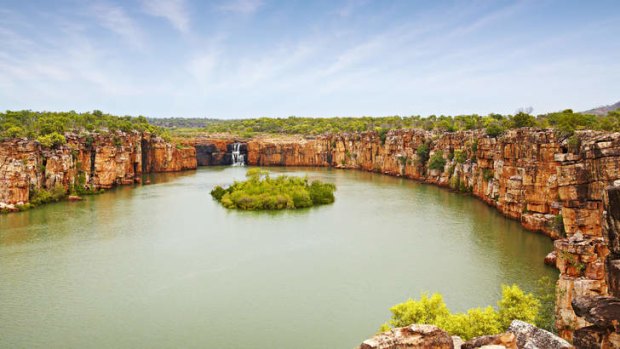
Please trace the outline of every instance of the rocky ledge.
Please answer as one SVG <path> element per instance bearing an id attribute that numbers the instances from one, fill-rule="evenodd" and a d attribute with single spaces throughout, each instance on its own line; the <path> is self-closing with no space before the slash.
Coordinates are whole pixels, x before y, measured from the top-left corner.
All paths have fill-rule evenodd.
<path id="1" fill-rule="evenodd" d="M 516 320 L 511 323 L 507 331 L 501 334 L 478 337 L 465 342 L 458 337 L 452 337 L 444 331 L 433 325 L 422 325 L 416 324 L 406 327 L 394 329 L 376 336 L 363 342 L 357 349 L 413 349 L 442 348 L 469 349 L 484 348 L 489 349 L 493 348 L 522 349 L 563 349 L 574 348 L 571 344 L 559 337 L 551 333 L 524 322 Z"/>

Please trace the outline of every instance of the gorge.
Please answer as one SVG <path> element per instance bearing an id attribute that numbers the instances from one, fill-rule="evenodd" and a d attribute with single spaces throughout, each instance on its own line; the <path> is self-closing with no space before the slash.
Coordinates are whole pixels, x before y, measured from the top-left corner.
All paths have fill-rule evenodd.
<path id="1" fill-rule="evenodd" d="M 232 164 L 235 160 L 233 153 L 238 151 L 250 166 L 301 166 L 357 169 L 413 179 L 470 193 L 508 217 L 519 221 L 526 229 L 540 232 L 554 239 L 560 276 L 558 281 L 557 324 L 560 335 L 571 340 L 575 330 L 588 326 L 587 322 L 575 314 L 570 304 L 575 297 L 582 295 L 620 295 L 618 257 L 620 253 L 618 238 L 620 204 L 618 200 L 620 172 L 620 133 L 577 131 L 578 143 L 559 138 L 553 130 L 522 128 L 511 130 L 497 138 L 486 136 L 483 131 L 440 132 L 417 130 L 391 130 L 383 140 L 376 132 L 346 133 L 312 137 L 292 136 L 239 139 L 227 136 L 210 136 L 185 139 L 178 146 L 157 138 L 135 133 L 119 135 L 120 143 L 111 136 L 95 137 L 91 145 L 83 139 L 68 137 L 68 144 L 57 149 L 44 149 L 34 141 L 8 140 L 0 144 L 0 205 L 8 206 L 27 202 L 30 188 L 52 188 L 56 183 L 68 187 L 82 172 L 89 184 L 97 188 L 109 188 L 117 184 L 129 184 L 140 180 L 140 175 L 153 172 L 179 171 L 203 166 Z M 441 166 L 427 166 L 434 157 Z M 418 151 L 424 144 L 429 148 L 427 152 Z"/>

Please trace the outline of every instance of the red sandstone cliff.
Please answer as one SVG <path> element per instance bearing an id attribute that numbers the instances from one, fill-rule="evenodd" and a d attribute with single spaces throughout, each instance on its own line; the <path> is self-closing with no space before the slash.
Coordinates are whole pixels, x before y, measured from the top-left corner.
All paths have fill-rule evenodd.
<path id="1" fill-rule="evenodd" d="M 110 188 L 116 185 L 134 183 L 142 173 L 179 171 L 196 168 L 195 148 L 171 144 L 159 138 L 147 134 L 119 132 L 111 135 L 97 135 L 79 136 L 66 134 L 67 144 L 54 149 L 44 148 L 34 140 L 13 139 L 0 142 L 0 206 L 9 207 L 14 204 L 23 204 L 29 201 L 30 191 L 34 189 L 50 189 L 60 185 L 67 189 L 73 185 L 84 185 L 92 189 Z"/>

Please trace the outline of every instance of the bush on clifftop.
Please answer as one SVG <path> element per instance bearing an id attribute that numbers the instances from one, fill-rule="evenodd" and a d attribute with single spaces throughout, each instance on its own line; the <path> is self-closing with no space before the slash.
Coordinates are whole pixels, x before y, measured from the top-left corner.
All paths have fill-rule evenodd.
<path id="1" fill-rule="evenodd" d="M 452 335 L 457 335 L 466 340 L 480 336 L 500 333 L 506 330 L 512 321 L 516 319 L 531 323 L 542 321 L 539 315 L 541 303 L 534 295 L 525 292 L 516 285 L 508 286 L 502 284 L 502 297 L 498 304 L 497 310 L 490 306 L 483 308 L 473 308 L 464 313 L 451 313 L 439 293 L 435 293 L 429 297 L 427 293 L 422 294 L 419 300 L 410 299 L 403 303 L 395 305 L 390 310 L 393 316 L 389 322 L 381 326 L 380 331 L 383 332 L 396 327 L 402 327 L 417 323 L 422 324 L 433 324 L 445 330 Z"/>
<path id="2" fill-rule="evenodd" d="M 241 182 L 236 182 L 227 188 L 216 186 L 211 192 L 212 197 L 222 204 L 226 208 L 246 210 L 274 210 L 302 208 L 332 203 L 336 200 L 333 193 L 336 189 L 333 184 L 316 181 L 309 182 L 307 178 L 293 177 L 282 175 L 274 178 L 270 177 L 269 172 L 258 168 L 247 170 L 246 176 L 248 180 Z"/>

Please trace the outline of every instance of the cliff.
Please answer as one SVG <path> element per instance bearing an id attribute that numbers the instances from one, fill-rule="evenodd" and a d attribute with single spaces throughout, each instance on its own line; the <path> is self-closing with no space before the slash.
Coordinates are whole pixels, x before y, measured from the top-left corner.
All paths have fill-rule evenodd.
<path id="1" fill-rule="evenodd" d="M 197 168 L 195 147 L 174 145 L 149 134 L 119 132 L 115 134 L 78 136 L 73 134 L 66 134 L 67 144 L 53 149 L 43 147 L 36 141 L 24 139 L 11 139 L 0 142 L 0 209 L 12 209 L 13 205 L 28 203 L 32 190 L 51 189 L 61 185 L 66 191 L 72 186 L 81 186 L 91 190 L 106 189 L 118 185 L 139 182 L 141 173 L 178 171 Z"/>

